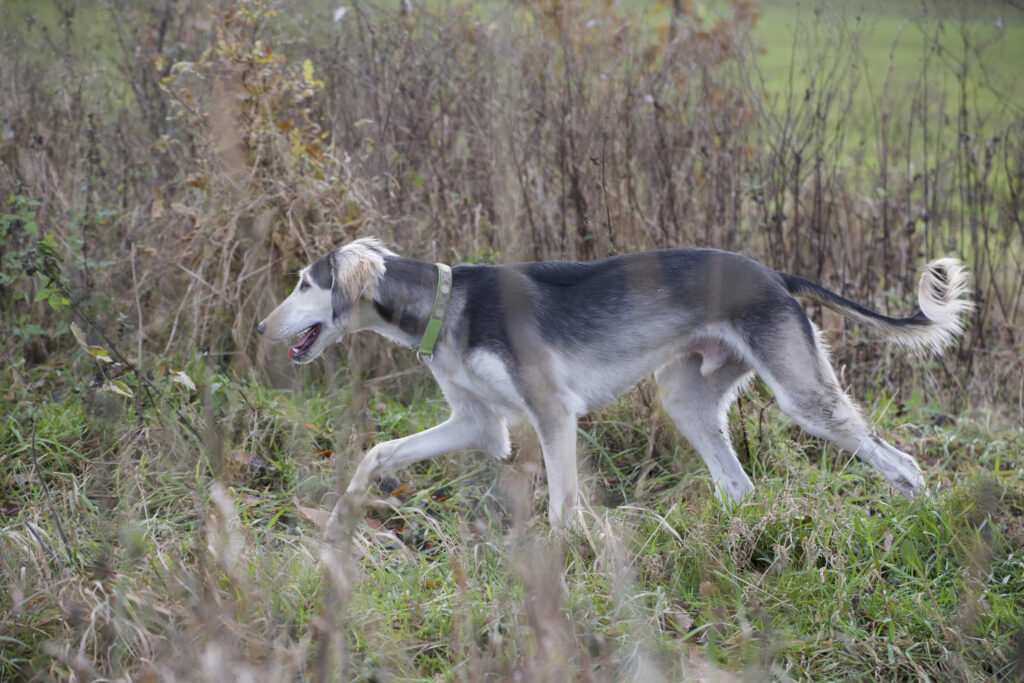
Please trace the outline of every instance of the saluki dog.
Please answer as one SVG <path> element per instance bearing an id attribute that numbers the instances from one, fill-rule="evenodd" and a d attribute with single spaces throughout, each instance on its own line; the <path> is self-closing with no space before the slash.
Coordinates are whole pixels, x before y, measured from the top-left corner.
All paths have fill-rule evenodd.
<path id="1" fill-rule="evenodd" d="M 673 249 L 608 257 L 596 261 L 447 266 L 403 258 L 369 237 L 329 252 L 301 271 L 294 291 L 256 329 L 273 342 L 296 339 L 287 354 L 295 364 L 307 364 L 347 333 L 369 329 L 420 352 L 451 406 L 451 417 L 432 429 L 375 445 L 359 464 L 342 500 L 359 500 L 378 473 L 450 452 L 478 450 L 503 460 L 510 454 L 509 424 L 525 420 L 536 431 L 541 445 L 549 492 L 548 515 L 553 526 L 563 525 L 574 513 L 579 495 L 576 458 L 578 417 L 613 402 L 637 382 L 653 373 L 665 410 L 706 463 L 720 499 L 739 502 L 754 489 L 729 441 L 726 411 L 738 392 L 756 371 L 773 392 L 781 409 L 806 431 L 829 440 L 874 467 L 901 492 L 911 497 L 922 491 L 925 479 L 913 458 L 877 437 L 841 388 L 817 332 L 794 296 L 817 302 L 877 332 L 896 345 L 912 351 L 942 351 L 963 332 L 962 318 L 973 306 L 967 295 L 970 277 L 960 261 L 947 257 L 927 264 L 918 286 L 919 313 L 905 318 L 885 317 L 803 278 L 773 270 L 739 254 L 708 249 Z"/>

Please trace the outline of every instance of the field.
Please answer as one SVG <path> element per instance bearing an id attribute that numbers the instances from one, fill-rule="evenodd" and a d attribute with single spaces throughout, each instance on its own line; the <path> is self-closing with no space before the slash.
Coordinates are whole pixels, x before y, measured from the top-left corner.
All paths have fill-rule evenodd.
<path id="1" fill-rule="evenodd" d="M 1012 3 L 955 4 L 868 1 L 859 4 L 541 1 L 516 4 L 354 3 L 334 22 L 335 3 L 183 2 L 7 2 L 0 14 L 0 415 L 0 680 L 552 680 L 1024 680 L 1024 362 L 1020 333 L 1024 287 L 1024 97 L 1012 82 L 1024 57 L 1024 14 Z M 447 406 L 415 355 L 366 333 L 347 339 L 310 367 L 292 368 L 282 348 L 259 343 L 253 326 L 294 284 L 294 271 L 329 248 L 372 233 L 405 255 L 453 263 L 596 257 L 647 248 L 699 245 L 737 250 L 897 316 L 912 313 L 918 269 L 932 257 L 958 254 L 974 273 L 976 308 L 960 346 L 941 357 L 906 357 L 812 306 L 807 311 L 825 333 L 841 378 L 879 433 L 922 463 L 930 493 L 903 499 L 857 459 L 798 430 L 756 380 L 729 415 L 732 440 L 757 488 L 749 501 L 726 509 L 715 500 L 707 470 L 661 409 L 651 382 L 579 424 L 583 514 L 567 532 L 547 526 L 544 469 L 533 433 L 516 429 L 510 463 L 462 452 L 389 474 L 334 546 L 323 542 L 324 521 L 362 454 L 374 443 L 422 430 L 445 418 Z"/>

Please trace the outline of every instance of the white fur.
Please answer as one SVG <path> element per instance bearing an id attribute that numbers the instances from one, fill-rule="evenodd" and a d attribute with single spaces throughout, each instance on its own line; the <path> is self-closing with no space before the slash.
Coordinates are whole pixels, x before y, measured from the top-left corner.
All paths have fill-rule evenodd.
<path id="1" fill-rule="evenodd" d="M 875 436 L 837 380 L 820 334 L 796 307 L 777 302 L 770 310 L 774 324 L 760 327 L 758 338 L 744 325 L 744 313 L 764 304 L 752 294 L 745 310 L 742 287 L 730 293 L 740 312 L 700 319 L 699 308 L 685 300 L 669 301 L 664 288 L 641 277 L 629 285 L 649 320 L 630 329 L 605 327 L 598 343 L 550 343 L 531 318 L 501 309 L 513 338 L 507 358 L 485 347 L 467 349 L 451 320 L 446 321 L 433 356 L 427 362 L 451 407 L 450 419 L 426 431 L 373 446 L 359 465 L 346 492 L 347 500 L 361 496 L 379 472 L 458 450 L 478 450 L 503 460 L 510 452 L 508 424 L 523 421 L 533 426 L 541 443 L 548 481 L 550 521 L 557 526 L 571 518 L 577 506 L 576 431 L 579 416 L 612 402 L 642 378 L 655 374 L 665 410 L 707 463 L 717 494 L 725 501 L 741 501 L 754 489 L 728 439 L 727 408 L 755 371 L 773 390 L 780 407 L 808 432 L 830 440 L 873 466 L 902 492 L 913 497 L 923 489 L 924 478 L 914 459 Z M 376 240 L 362 239 L 334 252 L 333 293 L 310 283 L 307 268 L 300 272 L 300 284 L 257 328 L 273 341 L 287 339 L 320 322 L 325 329 L 300 362 L 307 362 L 344 334 L 368 328 L 411 348 L 420 340 L 392 321 L 382 319 L 376 300 L 389 276 L 387 295 L 412 305 L 402 310 L 430 310 L 435 290 L 388 274 L 385 256 L 391 254 Z M 899 345 L 915 351 L 942 350 L 963 331 L 962 318 L 973 306 L 961 297 L 967 292 L 969 277 L 959 260 L 942 258 L 927 265 L 919 284 L 919 304 L 926 318 L 896 320 L 866 315 L 835 294 L 797 278 L 796 294 L 814 298 L 879 331 Z M 747 277 L 768 270 L 735 256 L 729 263 Z M 459 318 L 468 295 L 454 293 L 449 316 Z M 512 286 L 530 291 L 519 270 L 503 271 Z M 339 294 L 348 303 L 340 320 L 336 312 Z M 718 272 L 724 283 L 734 273 Z M 500 294 L 492 305 L 502 307 Z"/>

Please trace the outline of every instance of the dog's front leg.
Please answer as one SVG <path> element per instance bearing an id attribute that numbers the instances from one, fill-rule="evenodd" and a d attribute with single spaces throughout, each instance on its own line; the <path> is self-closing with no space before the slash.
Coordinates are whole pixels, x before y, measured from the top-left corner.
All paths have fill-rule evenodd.
<path id="1" fill-rule="evenodd" d="M 360 507 L 360 499 L 376 476 L 381 472 L 389 469 L 402 467 L 422 460 L 456 451 L 469 450 L 487 450 L 491 445 L 483 442 L 493 432 L 477 419 L 454 415 L 443 423 L 419 433 L 375 445 L 361 461 L 345 493 L 335 506 L 328 524 L 328 536 L 332 527 L 337 524 L 339 517 Z"/>

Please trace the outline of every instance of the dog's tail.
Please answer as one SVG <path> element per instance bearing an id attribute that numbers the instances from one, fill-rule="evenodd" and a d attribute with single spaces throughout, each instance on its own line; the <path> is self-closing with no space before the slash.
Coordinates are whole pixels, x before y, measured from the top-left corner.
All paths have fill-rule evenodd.
<path id="1" fill-rule="evenodd" d="M 954 258 L 941 258 L 933 261 L 926 266 L 919 280 L 918 291 L 919 312 L 910 317 L 902 318 L 887 317 L 849 300 L 817 284 L 798 276 L 779 273 L 791 294 L 813 300 L 877 332 L 891 342 L 913 352 L 940 352 L 951 345 L 964 330 L 964 316 L 974 309 L 974 302 L 962 296 L 969 294 L 970 275 L 962 262 Z"/>

